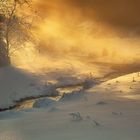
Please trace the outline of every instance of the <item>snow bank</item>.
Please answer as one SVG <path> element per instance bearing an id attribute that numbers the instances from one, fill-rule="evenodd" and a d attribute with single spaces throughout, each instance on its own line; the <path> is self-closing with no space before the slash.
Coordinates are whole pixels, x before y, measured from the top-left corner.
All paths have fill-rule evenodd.
<path id="1" fill-rule="evenodd" d="M 7 115 L 3 113 L 3 117 L 0 120 L 0 138 L 3 139 L 26 140 L 73 140 L 135 140 L 140 140 L 140 134 L 139 132 L 140 128 L 140 108 L 139 110 L 140 103 L 140 99 L 132 100 L 123 97 L 123 95 L 135 94 L 139 94 L 139 80 L 140 80 L 139 76 L 135 73 L 114 79 L 106 82 L 87 91 L 83 93 L 70 95 L 65 95 L 63 99 L 54 106 L 52 100 L 39 100 L 35 106 L 40 107 L 46 107 L 41 109 L 34 109 L 30 112 L 23 111 L 24 115 L 21 116 L 17 114 L 18 117 L 10 120 L 9 118 L 4 120 L 2 119 Z M 81 119 L 77 121 L 74 117 L 80 113 Z M 124 90 L 120 93 L 120 88 Z M 130 84 L 133 88 L 129 89 Z M 135 77 L 135 81 L 133 81 L 133 76 Z M 9 116 L 11 114 L 6 114 Z M 12 115 L 15 116 L 15 114 Z"/>
<path id="2" fill-rule="evenodd" d="M 40 79 L 39 79 L 34 75 L 27 73 L 22 70 L 11 67 L 3 67 L 5 68 L 0 68 L 0 108 L 7 107 L 11 105 L 13 105 L 15 100 L 19 100 L 19 99 L 27 97 L 40 95 L 44 94 L 49 95 L 53 94 L 54 95 L 58 93 L 55 88 L 54 86 L 50 85 L 43 85 L 40 83 Z"/>
<path id="3" fill-rule="evenodd" d="M 36 100 L 34 104 L 33 103 L 33 108 L 44 108 L 49 107 L 55 104 L 57 102 L 53 100 L 48 98 L 44 98 L 46 99 L 42 99 Z"/>

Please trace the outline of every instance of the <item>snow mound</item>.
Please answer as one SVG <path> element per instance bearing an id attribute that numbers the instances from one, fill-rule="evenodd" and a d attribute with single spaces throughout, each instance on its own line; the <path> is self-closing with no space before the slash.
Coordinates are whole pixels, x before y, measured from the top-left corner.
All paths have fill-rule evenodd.
<path id="1" fill-rule="evenodd" d="M 118 97 L 122 97 L 130 99 L 138 99 L 136 100 L 140 99 L 140 92 L 139 94 L 140 88 L 140 72 L 136 72 L 138 73 L 132 73 L 127 75 L 121 76 L 117 78 L 113 79 L 103 83 L 102 84 L 95 87 L 94 89 L 94 87 L 88 91 L 92 92 L 96 92 L 97 91 L 101 93 L 107 93 L 111 95 L 112 93 L 113 97 L 115 95 Z"/>
<path id="2" fill-rule="evenodd" d="M 111 80 L 110 80 L 92 88 L 88 94 L 88 90 L 84 90 L 79 93 L 74 91 L 73 94 L 65 94 L 61 101 L 56 104 L 52 100 L 48 98 L 39 100 L 33 105 L 38 108 L 43 107 L 48 107 L 50 108 L 34 109 L 28 113 L 24 111 L 22 119 L 20 116 L 14 118 L 15 114 L 9 113 L 1 115 L 0 124 L 0 135 L 4 139 L 10 139 L 19 140 L 23 139 L 30 140 L 76 140 L 129 140 L 139 140 L 140 138 L 139 132 L 140 128 L 140 110 L 139 108 L 140 104 L 140 100 L 133 101 L 120 97 L 131 94 L 133 91 L 133 94 L 138 94 L 139 88 L 139 76 L 135 73 L 134 75 L 135 77 L 133 82 L 133 74 L 128 75 Z M 131 90 L 131 93 L 123 89 L 123 92 L 118 91 L 118 88 L 123 88 Z M 5 121 L 4 122 L 3 118 L 10 115 L 14 117 Z M 130 85 L 133 85 L 132 89 L 128 89 Z M 125 80 L 126 76 L 129 79 Z"/>
<path id="3" fill-rule="evenodd" d="M 38 94 L 37 90 L 31 85 L 39 85 L 38 79 L 33 75 L 27 73 L 19 69 L 18 69 L 11 67 L 3 67 L 5 68 L 0 68 L 0 107 L 7 107 L 13 104 L 14 100 L 19 100 L 17 99 L 23 98 L 30 95 L 31 94 L 35 95 Z"/>
<path id="4" fill-rule="evenodd" d="M 33 104 L 33 108 L 44 108 L 49 107 L 55 104 L 57 102 L 51 99 L 47 98 L 45 99 L 40 99 L 34 102 L 36 103 Z"/>
<path id="5" fill-rule="evenodd" d="M 136 82 L 140 81 L 140 72 L 136 72 L 138 73 L 132 73 L 127 75 L 121 76 L 119 77 L 108 81 L 107 83 L 112 83 L 116 82 L 117 83 L 122 82 L 126 83 L 130 82 L 128 83 L 132 82 L 130 83 L 135 82 Z"/>

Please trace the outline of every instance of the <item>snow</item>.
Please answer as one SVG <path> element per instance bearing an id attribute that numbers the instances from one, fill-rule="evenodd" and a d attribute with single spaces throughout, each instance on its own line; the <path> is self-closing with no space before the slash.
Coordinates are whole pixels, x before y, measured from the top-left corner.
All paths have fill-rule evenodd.
<path id="1" fill-rule="evenodd" d="M 24 71 L 23 70 L 12 67 L 3 67 L 5 68 L 0 68 L 0 108 L 8 107 L 16 103 L 13 102 L 22 98 L 39 95 L 45 94 L 49 95 L 53 93 L 56 94 L 57 91 L 55 89 L 51 84 L 46 85 L 42 85 L 42 84 L 39 78 L 36 76 L 32 74 L 27 73 Z"/>
<path id="2" fill-rule="evenodd" d="M 51 99 L 45 98 L 47 99 L 40 99 L 36 101 L 35 102 L 33 105 L 34 108 L 44 108 L 52 105 L 55 104 L 55 101 Z"/>
<path id="3" fill-rule="evenodd" d="M 139 132 L 140 128 L 140 108 L 139 110 L 140 103 L 139 92 L 140 78 L 137 73 L 122 76 L 108 81 L 93 87 L 88 90 L 81 90 L 77 93 L 65 95 L 60 101 L 54 101 L 48 98 L 37 100 L 34 105 L 36 108 L 24 109 L 18 111 L 14 110 L 0 113 L 0 139 L 3 140 L 9 139 L 10 140 L 73 140 L 134 140 L 140 140 L 140 134 Z M 71 114 L 80 114 L 82 119 L 74 119 Z M 135 81 L 132 80 L 134 76 Z M 132 95 L 132 98 L 128 97 Z"/>
<path id="4" fill-rule="evenodd" d="M 32 78 L 28 75 L 19 70 L 16 69 L 11 67 L 4 67 L 6 68 L 1 68 L 0 71 L 0 90 L 1 88 L 0 93 L 0 107 L 6 107 L 12 104 L 14 99 L 18 98 L 20 95 L 27 96 L 28 96 L 29 92 L 30 84 L 32 83 L 36 83 L 35 78 L 32 77 Z"/>
<path id="5" fill-rule="evenodd" d="M 91 89 L 89 90 L 93 92 L 95 91 L 102 92 L 103 92 L 107 94 L 109 94 L 109 96 L 115 95 L 115 96 L 122 98 L 132 99 L 139 100 L 140 98 L 140 93 L 139 95 L 140 87 L 140 77 L 138 73 L 133 73 L 131 74 L 130 74 L 116 78 L 103 83 L 102 84 Z"/>

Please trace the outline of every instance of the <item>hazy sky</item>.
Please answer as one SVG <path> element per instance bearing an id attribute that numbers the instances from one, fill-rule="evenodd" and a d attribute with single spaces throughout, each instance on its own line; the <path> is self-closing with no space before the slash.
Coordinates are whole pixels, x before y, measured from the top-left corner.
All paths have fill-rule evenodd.
<path id="1" fill-rule="evenodd" d="M 54 56 L 71 55 L 81 57 L 85 56 L 85 59 L 94 59 L 98 58 L 100 60 L 104 56 L 108 60 L 114 59 L 117 61 L 121 60 L 126 61 L 126 59 L 133 60 L 139 59 L 140 43 L 140 20 L 139 16 L 140 10 L 140 0 L 35 0 L 35 6 L 38 12 L 41 16 L 43 20 L 40 21 L 37 32 L 40 39 L 39 48 L 41 52 L 50 52 L 47 54 Z M 112 56 L 115 54 L 116 58 Z M 104 52 L 107 52 L 105 56 Z"/>
<path id="2" fill-rule="evenodd" d="M 94 20 L 94 18 L 103 22 L 108 25 L 113 27 L 116 28 L 118 27 L 120 30 L 124 29 L 128 31 L 129 32 L 134 32 L 134 29 L 137 34 L 139 34 L 140 32 L 140 20 L 139 16 L 140 10 L 140 2 L 139 0 L 65 0 L 65 2 L 68 1 L 71 5 L 72 6 L 79 8 L 79 9 L 84 12 L 82 14 L 89 17 L 90 19 Z"/>
<path id="3" fill-rule="evenodd" d="M 23 67 L 31 69 L 31 65 L 33 69 L 40 68 L 46 66 L 48 70 L 50 66 L 52 69 L 70 67 L 78 67 L 79 72 L 84 69 L 89 70 L 89 62 L 97 61 L 119 63 L 129 63 L 140 62 L 140 15 L 139 17 L 140 9 L 140 0 L 33 0 L 36 9 L 38 14 L 41 18 L 36 21 L 37 28 L 35 33 L 39 39 L 38 47 L 40 54 L 37 53 L 33 48 L 28 45 L 28 49 L 22 50 L 19 54 L 19 59 L 15 58 L 14 62 Z M 25 55 L 24 60 L 21 56 Z M 92 66 L 91 69 L 95 69 Z"/>
<path id="4" fill-rule="evenodd" d="M 55 12 L 63 15 L 64 14 L 69 13 L 73 14 L 80 15 L 93 21 L 97 20 L 97 21 L 105 24 L 117 30 L 123 31 L 129 33 L 131 33 L 139 35 L 140 33 L 140 20 L 139 16 L 140 10 L 140 1 L 138 0 L 50 0 L 52 1 L 46 0 L 39 0 L 38 3 L 38 5 L 42 11 L 42 15 L 43 14 L 46 16 L 52 12 Z"/>

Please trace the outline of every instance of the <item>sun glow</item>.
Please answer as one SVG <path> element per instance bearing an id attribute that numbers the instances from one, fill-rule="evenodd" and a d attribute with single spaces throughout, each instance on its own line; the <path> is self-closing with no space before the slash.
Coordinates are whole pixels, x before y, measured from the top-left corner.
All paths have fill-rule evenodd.
<path id="1" fill-rule="evenodd" d="M 88 71 L 85 69 L 93 69 L 93 66 L 89 66 L 89 63 L 93 62 L 126 63 L 132 63 L 136 60 L 140 60 L 139 54 L 140 50 L 138 46 L 140 45 L 139 38 L 135 37 L 124 37 L 119 34 L 111 28 L 111 27 L 96 20 L 92 20 L 88 19 L 82 15 L 77 9 L 71 9 L 64 4 L 60 6 L 58 1 L 52 2 L 47 1 L 45 4 L 40 7 L 41 2 L 37 1 L 36 7 L 41 11 L 42 19 L 35 23 L 36 27 L 37 27 L 34 31 L 36 35 L 36 39 L 38 40 L 38 44 L 27 43 L 24 48 L 16 52 L 13 58 L 13 63 L 16 65 L 26 69 L 30 69 L 32 71 L 38 71 L 42 68 L 45 67 L 49 69 L 54 69 L 61 68 L 59 69 L 72 68 L 70 67 L 76 68 L 76 71 Z"/>

